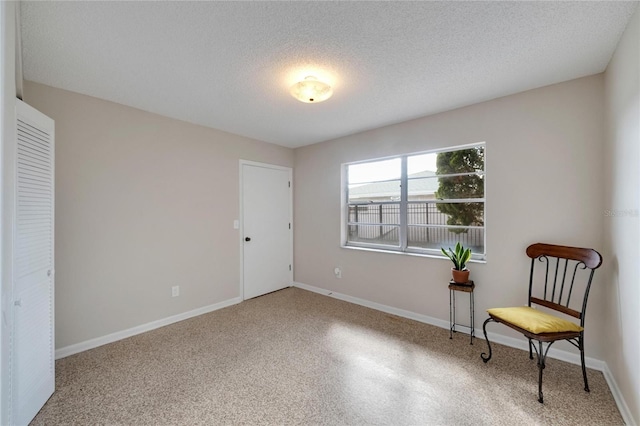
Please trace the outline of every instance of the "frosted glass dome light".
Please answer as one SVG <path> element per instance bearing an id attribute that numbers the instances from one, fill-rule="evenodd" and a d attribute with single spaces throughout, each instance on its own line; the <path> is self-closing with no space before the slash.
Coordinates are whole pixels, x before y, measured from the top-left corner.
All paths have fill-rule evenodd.
<path id="1" fill-rule="evenodd" d="M 333 93 L 331 86 L 323 82 L 312 76 L 307 76 L 305 79 L 293 85 L 290 90 L 293 97 L 304 103 L 316 103 L 321 102 L 329 98 Z"/>

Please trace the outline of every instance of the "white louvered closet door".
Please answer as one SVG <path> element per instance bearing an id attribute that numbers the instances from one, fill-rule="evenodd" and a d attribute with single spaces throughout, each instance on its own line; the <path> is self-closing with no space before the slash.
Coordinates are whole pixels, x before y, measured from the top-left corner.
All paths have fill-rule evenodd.
<path id="1" fill-rule="evenodd" d="M 10 364 L 11 376 L 12 423 L 18 425 L 28 424 L 52 394 L 55 386 L 54 367 L 54 157 L 54 121 L 21 101 L 17 100 L 16 111 L 17 123 L 16 178 L 14 253 L 13 275 L 14 279 L 14 323 Z"/>

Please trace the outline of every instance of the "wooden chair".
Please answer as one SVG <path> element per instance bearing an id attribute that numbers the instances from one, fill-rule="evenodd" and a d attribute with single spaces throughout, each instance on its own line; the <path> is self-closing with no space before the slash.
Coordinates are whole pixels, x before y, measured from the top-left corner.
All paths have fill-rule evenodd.
<path id="1" fill-rule="evenodd" d="M 501 323 L 523 334 L 529 341 L 529 358 L 533 359 L 532 347 L 537 355 L 537 363 L 539 371 L 538 402 L 543 403 L 542 378 L 546 356 L 551 345 L 558 340 L 566 340 L 579 349 L 580 352 L 585 391 L 589 392 L 584 355 L 584 321 L 589 291 L 595 270 L 602 264 L 602 256 L 593 249 L 579 248 L 538 243 L 529 246 L 526 251 L 527 256 L 531 258 L 528 305 L 521 307 L 488 309 L 489 318 L 483 324 L 484 335 L 488 346 L 489 354 L 482 353 L 481 358 L 486 364 L 491 358 L 492 352 L 486 329 L 488 322 Z M 532 304 L 538 305 L 579 320 L 579 325 L 572 321 L 535 309 Z M 572 295 L 574 300 L 575 309 L 570 307 Z M 543 343 L 549 344 L 543 352 Z M 582 292 L 582 299 L 575 298 Z M 532 340 L 538 341 L 538 349 Z"/>

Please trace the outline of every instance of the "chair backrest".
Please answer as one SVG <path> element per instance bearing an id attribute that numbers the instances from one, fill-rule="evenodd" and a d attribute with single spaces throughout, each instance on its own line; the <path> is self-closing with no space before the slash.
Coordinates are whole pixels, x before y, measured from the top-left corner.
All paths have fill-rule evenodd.
<path id="1" fill-rule="evenodd" d="M 526 253 L 531 259 L 531 266 L 528 305 L 535 304 L 546 307 L 579 319 L 581 326 L 584 326 L 584 317 L 590 288 L 594 272 L 602 264 L 602 257 L 598 252 L 592 249 L 571 247 L 539 243 L 527 247 Z M 582 299 L 575 293 L 582 293 Z M 576 309 L 571 307 L 580 304 Z M 539 264 L 537 269 L 535 264 Z"/>

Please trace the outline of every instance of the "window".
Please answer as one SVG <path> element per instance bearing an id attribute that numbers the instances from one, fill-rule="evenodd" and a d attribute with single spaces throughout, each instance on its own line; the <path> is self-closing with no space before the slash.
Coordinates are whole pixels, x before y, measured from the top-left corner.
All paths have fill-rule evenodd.
<path id="1" fill-rule="evenodd" d="M 345 234 L 344 243 L 348 246 L 374 248 L 393 251 L 433 254 L 441 254 L 440 247 L 452 247 L 458 242 L 471 249 L 475 259 L 483 259 L 485 254 L 485 144 L 475 144 L 448 150 L 407 155 L 344 165 L 346 201 L 345 212 Z"/>

